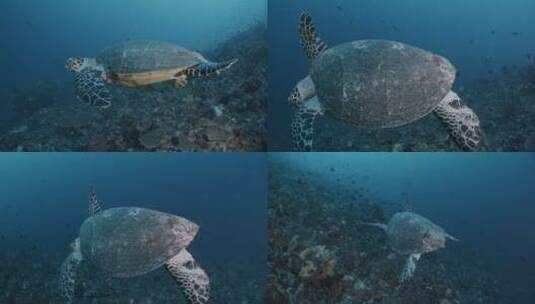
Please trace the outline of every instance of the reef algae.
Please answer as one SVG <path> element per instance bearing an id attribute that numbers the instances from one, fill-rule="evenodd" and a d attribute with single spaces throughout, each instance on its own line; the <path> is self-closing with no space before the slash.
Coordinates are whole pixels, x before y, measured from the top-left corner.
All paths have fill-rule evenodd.
<path id="1" fill-rule="evenodd" d="M 0 133 L 0 150 L 7 151 L 261 151 L 266 149 L 266 99 L 267 83 L 265 75 L 267 59 L 266 28 L 264 24 L 256 24 L 228 39 L 206 55 L 215 60 L 223 58 L 239 58 L 239 62 L 219 77 L 191 81 L 187 87 L 178 90 L 171 84 L 154 85 L 145 89 L 111 87 L 115 99 L 112 107 L 104 110 L 89 106 L 69 95 L 57 93 L 57 89 L 48 90 L 50 102 L 21 102 L 20 100 L 37 99 L 35 89 L 23 93 L 13 102 L 19 105 L 17 122 L 8 126 Z M 39 96 L 43 95 L 43 86 L 39 86 Z"/>
<path id="2" fill-rule="evenodd" d="M 61 303 L 57 285 L 59 264 L 61 264 L 61 257 L 48 255 L 35 247 L 0 253 L 0 287 L 0 303 Z M 80 279 L 81 283 L 77 285 L 76 303 L 85 304 L 95 303 L 110 304 L 129 304 L 133 303 L 146 304 L 154 304 L 158 303 L 167 304 L 185 303 L 183 297 L 177 291 L 176 283 L 169 279 L 169 275 L 162 269 L 150 273 L 144 276 L 129 279 L 128 284 L 124 284 L 124 279 L 113 279 L 95 275 L 90 267 L 83 266 L 80 270 Z M 216 265 L 207 269 L 213 283 L 211 287 L 213 303 L 239 303 L 258 304 L 265 303 L 264 294 L 257 291 L 263 289 L 264 281 L 258 274 L 264 274 L 265 268 L 258 269 L 258 265 L 243 262 L 224 265 Z"/>
<path id="3" fill-rule="evenodd" d="M 384 303 L 412 304 L 417 303 L 503 303 L 507 301 L 500 284 L 487 269 L 483 258 L 471 250 L 458 247 L 453 250 L 445 249 L 427 254 L 418 264 L 418 270 L 410 280 L 400 283 L 399 276 L 406 257 L 391 255 L 386 235 L 361 224 L 365 222 L 384 222 L 394 213 L 403 209 L 403 205 L 384 202 L 368 198 L 365 190 L 348 191 L 335 186 L 336 182 L 326 180 L 272 157 L 269 160 L 270 174 L 269 178 L 268 239 L 269 245 L 267 303 Z"/>

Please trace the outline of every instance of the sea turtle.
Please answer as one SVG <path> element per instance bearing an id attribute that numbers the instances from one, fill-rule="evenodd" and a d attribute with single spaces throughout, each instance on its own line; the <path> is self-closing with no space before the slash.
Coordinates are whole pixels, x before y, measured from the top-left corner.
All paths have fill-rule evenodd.
<path id="1" fill-rule="evenodd" d="M 393 215 L 387 225 L 382 223 L 365 223 L 368 225 L 378 227 L 384 230 L 387 235 L 390 248 L 396 253 L 402 255 L 408 255 L 406 263 L 400 277 L 400 281 L 404 282 L 413 275 L 416 268 L 416 263 L 420 258 L 422 254 L 428 253 L 445 247 L 446 239 L 460 241 L 447 233 L 442 228 L 424 217 L 412 212 L 398 212 Z"/>
<path id="2" fill-rule="evenodd" d="M 61 266 L 60 275 L 60 292 L 66 303 L 72 303 L 75 293 L 76 274 L 81 262 L 88 263 L 93 270 L 101 272 L 111 277 L 126 278 L 142 275 L 158 268 L 163 265 L 179 285 L 184 295 L 191 304 L 203 304 L 208 302 L 210 290 L 208 277 L 204 270 L 197 264 L 191 254 L 185 249 L 197 234 L 199 227 L 194 223 L 184 218 L 170 214 L 148 209 L 135 207 L 121 207 L 102 210 L 92 187 L 89 197 L 89 209 L 90 217 L 85 220 L 80 228 L 79 237 L 72 243 L 72 251 Z"/>
<path id="3" fill-rule="evenodd" d="M 229 68 L 236 63 L 237 59 L 227 61 L 219 63 L 211 62 L 198 53 L 166 42 L 141 40 L 124 42 L 106 49 L 95 58 L 69 58 L 66 63 L 66 68 L 75 72 L 75 89 L 78 97 L 89 104 L 104 108 L 111 106 L 111 95 L 106 86 L 106 82 L 115 85 L 131 87 L 143 86 L 166 81 L 174 81 L 177 88 L 184 87 L 187 83 L 187 76 L 202 77 L 217 74 Z"/>
<path id="4" fill-rule="evenodd" d="M 421 118 L 432 112 L 440 118 L 459 147 L 466 150 L 476 150 L 481 146 L 482 134 L 478 117 L 451 89 L 456 76 L 456 69 L 447 59 L 424 50 L 400 42 L 381 40 L 362 40 L 345 43 L 329 48 L 319 37 L 309 15 L 303 13 L 300 18 L 299 31 L 302 45 L 310 63 L 310 74 L 296 85 L 288 100 L 296 109 L 291 127 L 294 150 L 303 150 L 308 151 L 312 149 L 314 121 L 318 115 L 328 114 L 337 119 L 355 126 L 375 128 L 387 128 L 405 125 Z"/>

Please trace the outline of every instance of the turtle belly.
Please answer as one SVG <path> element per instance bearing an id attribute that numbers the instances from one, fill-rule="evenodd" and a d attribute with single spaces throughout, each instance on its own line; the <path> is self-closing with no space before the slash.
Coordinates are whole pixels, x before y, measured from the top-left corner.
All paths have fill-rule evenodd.
<path id="1" fill-rule="evenodd" d="M 180 72 L 183 69 L 171 69 L 169 70 L 151 71 L 147 72 L 135 73 L 112 73 L 112 76 L 110 78 L 112 83 L 116 85 L 124 86 L 129 87 L 133 87 L 144 86 L 153 84 L 172 80 L 176 78 L 176 74 Z"/>

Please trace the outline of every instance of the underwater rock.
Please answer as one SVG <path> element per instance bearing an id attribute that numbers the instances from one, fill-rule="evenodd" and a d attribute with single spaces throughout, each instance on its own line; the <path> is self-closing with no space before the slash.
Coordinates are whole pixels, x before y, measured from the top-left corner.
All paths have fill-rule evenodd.
<path id="1" fill-rule="evenodd" d="M 58 270 L 61 263 L 60 257 L 49 256 L 40 251 L 29 251 L 25 250 L 20 252 L 0 253 L 0 303 L 44 304 L 61 303 L 58 287 Z M 100 274 L 92 272 L 90 267 L 82 267 L 80 273 L 76 303 L 81 304 L 151 303 L 166 304 L 184 303 L 183 297 L 177 291 L 176 283 L 170 279 L 165 271 L 155 271 L 146 275 L 129 279 L 128 284 L 124 284 L 124 279 L 105 278 Z M 259 269 L 257 264 L 251 264 L 245 261 L 227 263 L 209 269 L 212 283 L 212 302 L 217 303 L 236 303 L 259 304 L 265 303 L 264 294 L 258 291 L 263 289 L 265 285 L 261 275 L 265 272 L 265 267 Z"/>
<path id="2" fill-rule="evenodd" d="M 526 151 L 535 152 L 535 131 L 532 131 L 524 143 L 524 151 Z"/>
<path id="3" fill-rule="evenodd" d="M 146 133 L 142 134 L 139 138 L 139 140 L 140 144 L 148 150 L 152 150 L 157 148 L 162 145 L 162 144 L 165 140 L 166 136 L 164 132 L 160 129 L 154 129 Z"/>
<path id="4" fill-rule="evenodd" d="M 318 245 L 304 250 L 299 254 L 299 258 L 304 262 L 304 266 L 301 269 L 299 273 L 299 277 L 305 281 L 309 280 L 314 281 L 321 281 L 333 277 L 335 274 L 336 258 L 332 252 L 328 250 L 322 245 Z"/>

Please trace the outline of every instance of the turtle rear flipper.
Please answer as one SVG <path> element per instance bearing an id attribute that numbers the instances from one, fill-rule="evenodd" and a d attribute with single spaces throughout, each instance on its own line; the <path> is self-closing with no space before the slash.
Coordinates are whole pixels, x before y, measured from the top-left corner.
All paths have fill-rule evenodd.
<path id="1" fill-rule="evenodd" d="M 183 249 L 175 256 L 166 262 L 165 266 L 168 271 L 180 286 L 184 295 L 187 299 L 189 304 L 207 304 L 210 297 L 210 286 L 209 279 L 206 273 L 198 264 L 187 250 Z"/>
<path id="2" fill-rule="evenodd" d="M 85 69 L 75 74 L 75 90 L 78 97 L 83 101 L 93 106 L 99 107 L 103 109 L 107 108 L 111 106 L 111 94 L 106 86 L 105 82 L 101 76 L 101 71 L 90 69 Z"/>
<path id="3" fill-rule="evenodd" d="M 413 276 L 414 273 L 416 268 L 416 262 L 420 259 L 421 255 L 422 254 L 410 254 L 408 258 L 400 276 L 400 282 L 404 282 Z"/>
<path id="4" fill-rule="evenodd" d="M 434 111 L 434 112 L 445 125 L 458 146 L 463 150 L 474 151 L 480 149 L 482 142 L 482 131 L 480 127 L 480 120 L 473 110 L 464 103 L 457 94 L 452 91 L 450 91 L 446 97 L 442 100 Z"/>
<path id="5" fill-rule="evenodd" d="M 59 281 L 60 293 L 66 304 L 72 304 L 75 294 L 76 277 L 79 266 L 82 260 L 79 247 L 79 239 L 76 239 L 73 246 L 73 250 L 69 256 L 65 260 L 62 264 L 60 270 L 60 279 Z"/>
<path id="6" fill-rule="evenodd" d="M 291 126 L 292 142 L 292 147 L 294 151 L 312 151 L 314 128 L 314 122 L 317 116 L 323 114 L 323 108 L 317 96 L 316 96 L 304 102 L 298 109 L 294 115 Z"/>
<path id="7" fill-rule="evenodd" d="M 92 216 L 98 213 L 102 210 L 101 204 L 99 202 L 96 194 L 95 189 L 92 185 L 90 188 L 89 195 L 89 216 Z"/>
<path id="8" fill-rule="evenodd" d="M 233 59 L 227 61 L 216 63 L 218 62 L 203 62 L 196 65 L 185 70 L 185 72 L 180 72 L 174 76 L 179 77 L 183 75 L 195 77 L 203 77 L 210 76 L 215 74 L 219 75 L 222 72 L 228 69 L 234 65 L 239 59 Z"/>
<path id="9" fill-rule="evenodd" d="M 299 28 L 299 32 L 301 43 L 307 57 L 311 60 L 315 59 L 317 56 L 328 48 L 327 46 L 321 39 L 317 34 L 314 24 L 312 22 L 312 18 L 308 14 L 304 13 L 300 16 Z"/>

